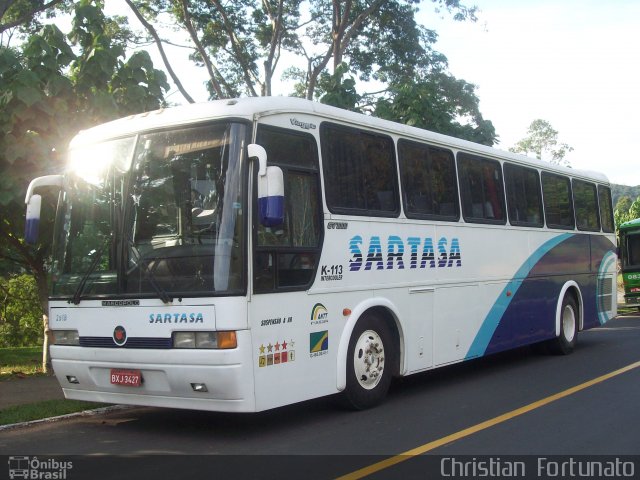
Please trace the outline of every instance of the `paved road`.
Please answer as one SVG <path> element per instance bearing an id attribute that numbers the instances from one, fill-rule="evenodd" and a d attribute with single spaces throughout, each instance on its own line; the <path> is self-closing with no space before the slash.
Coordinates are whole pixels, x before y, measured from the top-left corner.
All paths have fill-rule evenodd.
<path id="1" fill-rule="evenodd" d="M 54 424 L 0 432 L 0 455 L 108 455 L 100 458 L 74 457 L 79 464 L 75 472 L 90 471 L 98 477 L 113 475 L 117 464 L 126 465 L 117 472 L 123 478 L 135 478 L 144 472 L 157 478 L 181 478 L 214 467 L 219 474 L 226 470 L 240 478 L 291 478 L 292 471 L 305 471 L 304 478 L 333 478 L 389 458 L 398 460 L 397 465 L 376 469 L 371 478 L 397 478 L 416 462 L 396 455 L 415 450 L 432 455 L 486 455 L 502 457 L 510 455 L 640 455 L 640 342 L 640 316 L 616 318 L 604 328 L 581 333 L 575 354 L 563 357 L 536 354 L 526 348 L 396 381 L 384 406 L 364 412 L 349 412 L 339 408 L 333 398 L 321 399 L 257 414 L 224 414 L 163 409 L 137 408 L 97 417 L 81 418 Z M 640 478 L 640 461 L 635 472 Z M 576 392 L 567 389 L 580 386 Z"/>

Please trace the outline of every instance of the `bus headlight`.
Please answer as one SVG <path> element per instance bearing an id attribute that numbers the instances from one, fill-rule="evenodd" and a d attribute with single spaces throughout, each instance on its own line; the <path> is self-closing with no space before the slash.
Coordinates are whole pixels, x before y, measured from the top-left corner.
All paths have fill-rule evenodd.
<path id="1" fill-rule="evenodd" d="M 200 349 L 231 349 L 237 347 L 237 339 L 235 331 L 216 332 L 206 331 L 201 331 L 197 332 L 173 332 L 173 348 Z"/>
<path id="2" fill-rule="evenodd" d="M 53 341 L 54 345 L 79 345 L 79 335 L 77 330 L 53 330 Z"/>
<path id="3" fill-rule="evenodd" d="M 195 335 L 195 348 L 218 348 L 217 341 L 217 336 L 215 332 L 197 332 Z"/>

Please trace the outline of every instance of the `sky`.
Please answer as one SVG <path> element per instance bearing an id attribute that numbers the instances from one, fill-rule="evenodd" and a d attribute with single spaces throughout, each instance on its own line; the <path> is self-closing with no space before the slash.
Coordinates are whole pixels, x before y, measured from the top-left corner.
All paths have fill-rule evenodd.
<path id="1" fill-rule="evenodd" d="M 546 120 L 559 132 L 558 139 L 574 148 L 566 157 L 573 168 L 601 171 L 614 183 L 640 186 L 640 84 L 640 36 L 638 32 L 640 2 L 632 0 L 477 0 L 473 3 L 481 9 L 478 22 L 453 22 L 450 18 L 436 19 L 424 4 L 424 25 L 435 30 L 440 35 L 435 48 L 448 57 L 450 71 L 454 75 L 478 86 L 477 91 L 483 116 L 493 122 L 500 141 L 498 148 L 507 149 L 524 137 L 531 122 L 538 118 Z"/>
<path id="2" fill-rule="evenodd" d="M 432 2 L 422 1 L 419 19 L 424 26 L 437 32 L 439 38 L 434 48 L 448 57 L 450 73 L 476 85 L 482 115 L 494 123 L 500 142 L 496 147 L 506 150 L 524 137 L 531 122 L 536 119 L 545 119 L 559 132 L 558 139 L 575 149 L 565 157 L 573 168 L 599 171 L 607 175 L 611 182 L 626 185 L 640 185 L 640 158 L 638 146 L 640 142 L 640 91 L 638 79 L 640 68 L 640 36 L 637 32 L 640 15 L 640 2 L 632 0 L 462 0 L 465 5 L 475 5 L 480 9 L 477 22 L 456 22 L 446 13 L 436 14 Z M 176 69 L 190 94 L 198 101 L 206 101 L 207 97 L 203 84 L 207 77 L 203 67 L 199 69 L 186 60 L 187 49 L 169 48 L 170 57 L 180 65 Z M 123 0 L 111 0 L 107 3 L 108 13 L 123 13 L 128 11 Z M 185 103 L 174 87 L 168 100 L 175 103 Z M 152 44 L 148 48 L 158 69 L 162 64 Z M 140 24 L 129 14 L 132 27 Z M 187 39 L 176 42 L 187 44 Z"/>

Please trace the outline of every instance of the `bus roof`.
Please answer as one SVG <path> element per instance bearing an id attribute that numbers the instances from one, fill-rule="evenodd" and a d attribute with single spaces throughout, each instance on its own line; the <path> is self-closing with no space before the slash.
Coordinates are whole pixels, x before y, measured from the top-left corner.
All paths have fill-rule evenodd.
<path id="1" fill-rule="evenodd" d="M 619 226 L 619 230 L 623 230 L 640 228 L 640 218 L 639 218 L 623 223 Z"/>
<path id="2" fill-rule="evenodd" d="M 366 115 L 345 110 L 312 101 L 294 97 L 249 97 L 243 98 L 211 101 L 168 108 L 121 118 L 80 132 L 72 141 L 70 146 L 124 136 L 150 130 L 227 118 L 245 119 L 249 121 L 266 116 L 287 113 L 302 115 L 306 114 L 359 127 L 367 127 L 395 135 L 400 135 L 413 139 L 435 143 L 439 145 L 500 159 L 508 159 L 517 163 L 576 177 L 582 177 L 608 184 L 608 178 L 603 173 L 586 171 L 555 165 L 526 156 L 505 151 L 460 139 Z"/>

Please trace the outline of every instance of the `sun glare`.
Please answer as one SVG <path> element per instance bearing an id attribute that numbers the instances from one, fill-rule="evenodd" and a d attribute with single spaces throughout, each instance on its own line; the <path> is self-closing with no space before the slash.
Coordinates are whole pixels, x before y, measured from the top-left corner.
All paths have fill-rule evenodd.
<path id="1" fill-rule="evenodd" d="M 99 185 L 103 180 L 108 169 L 112 166 L 120 171 L 127 171 L 130 166 L 134 142 L 134 137 L 109 141 L 101 143 L 91 144 L 80 146 L 75 148 L 70 151 L 69 162 L 69 169 L 89 183 L 95 185 Z"/>

